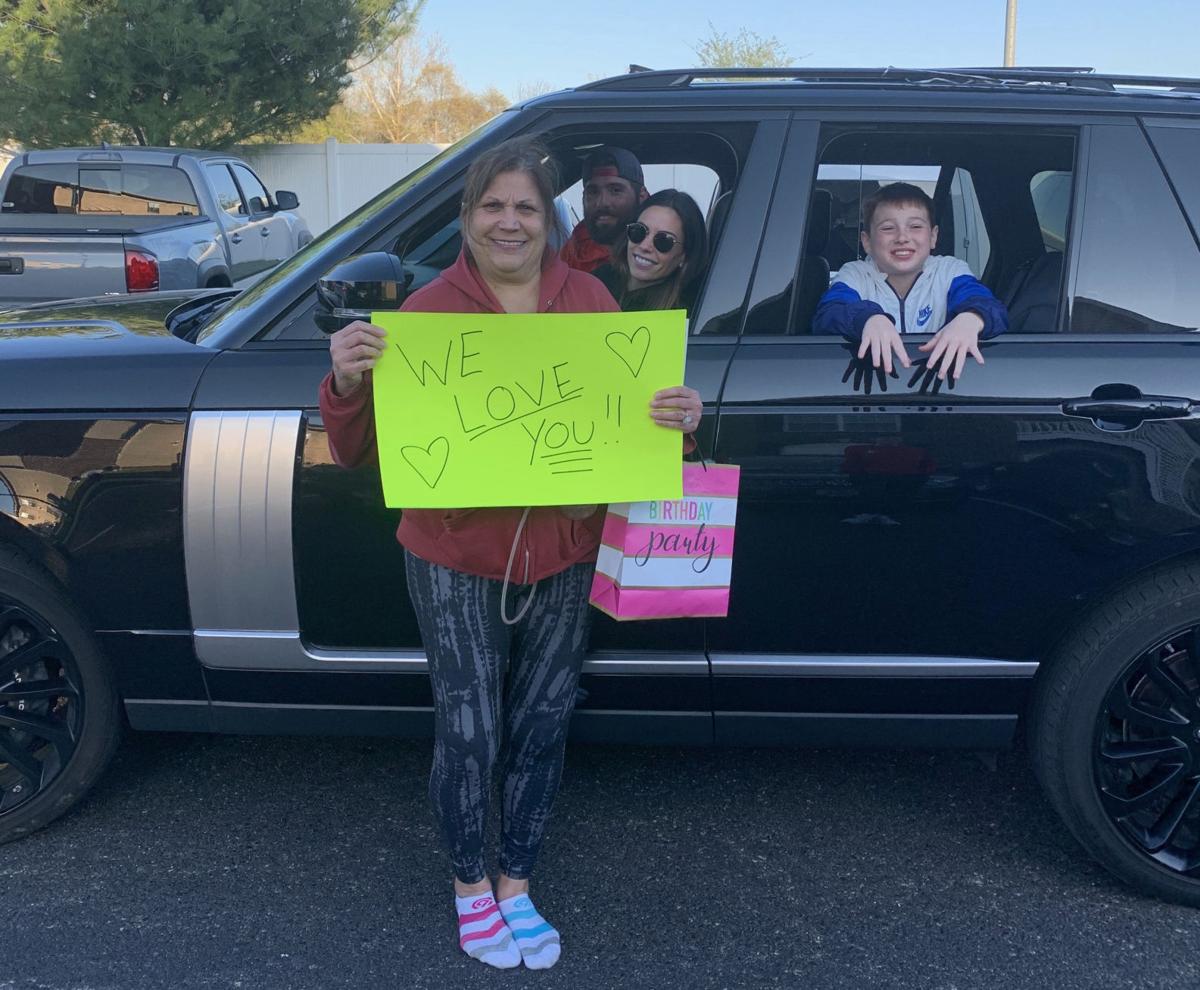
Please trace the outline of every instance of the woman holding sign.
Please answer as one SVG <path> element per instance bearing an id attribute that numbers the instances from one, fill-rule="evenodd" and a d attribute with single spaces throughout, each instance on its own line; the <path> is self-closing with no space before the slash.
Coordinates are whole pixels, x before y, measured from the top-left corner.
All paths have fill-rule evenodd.
<path id="1" fill-rule="evenodd" d="M 704 217 L 692 196 L 674 189 L 666 189 L 652 195 L 641 205 L 637 219 L 629 224 L 613 248 L 613 260 L 593 272 L 610 291 L 623 311 L 651 311 L 677 308 L 690 310 L 695 300 L 707 260 L 707 241 Z"/>
<path id="2" fill-rule="evenodd" d="M 460 946 L 471 956 L 495 967 L 549 968 L 559 957 L 559 934 L 541 917 L 528 896 L 529 883 L 561 775 L 565 739 L 588 637 L 588 597 L 604 516 L 601 506 L 405 510 L 396 536 L 404 547 L 408 585 L 429 662 L 435 708 L 435 746 L 429 793 L 453 864 Z M 404 302 L 403 311 L 465 313 L 577 313 L 614 311 L 613 298 L 593 276 L 569 269 L 547 246 L 549 233 L 559 223 L 553 206 L 557 176 L 546 149 L 528 140 L 514 140 L 479 156 L 467 172 L 461 211 L 464 246 L 455 264 Z M 377 458 L 370 371 L 385 348 L 385 330 L 357 321 L 331 337 L 332 370 L 320 387 L 320 406 L 334 460 L 346 468 Z M 681 386 L 656 392 L 649 413 L 659 426 L 683 431 L 688 448 L 703 408 L 695 390 Z M 502 829 L 499 879 L 494 894 L 484 863 L 484 834 L 493 768 L 502 773 Z"/>

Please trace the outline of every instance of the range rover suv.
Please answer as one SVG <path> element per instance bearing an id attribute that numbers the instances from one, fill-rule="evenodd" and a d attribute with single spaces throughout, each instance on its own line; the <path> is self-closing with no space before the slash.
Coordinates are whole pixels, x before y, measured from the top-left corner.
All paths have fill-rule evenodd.
<path id="1" fill-rule="evenodd" d="M 0 316 L 0 839 L 23 835 L 67 809 L 102 771 L 122 728 L 253 733 L 428 734 L 432 722 L 426 666 L 377 470 L 344 471 L 333 465 L 315 397 L 330 360 L 316 281 L 352 254 L 388 253 L 413 291 L 457 251 L 456 222 L 465 170 L 477 153 L 513 135 L 537 134 L 551 147 L 570 197 L 589 148 L 615 143 L 710 190 L 711 265 L 690 319 L 686 380 L 706 401 L 700 447 L 743 471 L 729 617 L 616 624 L 598 616 L 573 730 L 575 738 L 643 743 L 1005 747 L 1023 738 L 1050 799 L 1076 837 L 1113 872 L 1154 895 L 1200 905 L 1200 225 L 1200 84 L 1189 80 L 1112 77 L 1079 70 L 791 70 L 639 71 L 533 100 L 502 114 L 332 228 L 250 289 L 48 304 Z M 858 362 L 848 342 L 810 333 L 814 307 L 840 266 L 858 257 L 861 201 L 884 182 L 900 179 L 928 188 L 938 210 L 939 250 L 960 256 L 1009 307 L 1011 326 L 950 386 L 922 369 L 889 378 Z"/>

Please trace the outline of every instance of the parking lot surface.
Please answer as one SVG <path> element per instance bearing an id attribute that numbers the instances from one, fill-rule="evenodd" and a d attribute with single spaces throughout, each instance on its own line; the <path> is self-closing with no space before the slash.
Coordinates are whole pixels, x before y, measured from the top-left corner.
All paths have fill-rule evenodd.
<path id="1" fill-rule="evenodd" d="M 1145 899 L 1112 879 L 1081 852 L 1042 799 L 1023 755 L 1005 752 L 994 766 L 970 753 L 679 749 L 574 746 L 533 892 L 543 913 L 563 931 L 563 959 L 551 972 L 486 970 L 457 949 L 448 881 L 425 797 L 429 742 L 334 738 L 220 737 L 131 735 L 105 779 L 79 809 L 43 831 L 0 850 L 1 990 L 100 990 L 222 988 L 726 987 L 1115 988 L 1185 987 L 1200 984 L 1200 911 Z"/>

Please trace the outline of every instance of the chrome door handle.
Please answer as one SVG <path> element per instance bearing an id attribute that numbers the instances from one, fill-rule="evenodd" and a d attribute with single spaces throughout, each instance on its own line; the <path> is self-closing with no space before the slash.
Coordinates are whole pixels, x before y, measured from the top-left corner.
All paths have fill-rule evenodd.
<path id="1" fill-rule="evenodd" d="M 241 233 L 234 233 L 230 238 L 231 242 L 239 245 L 242 241 Z"/>
<path id="2" fill-rule="evenodd" d="M 266 227 L 261 227 L 260 232 L 261 236 L 265 237 L 269 237 L 271 231 Z"/>

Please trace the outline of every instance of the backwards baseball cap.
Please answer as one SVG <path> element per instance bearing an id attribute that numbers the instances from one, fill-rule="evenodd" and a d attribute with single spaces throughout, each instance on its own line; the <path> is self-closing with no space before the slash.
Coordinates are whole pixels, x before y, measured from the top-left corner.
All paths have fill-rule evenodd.
<path id="1" fill-rule="evenodd" d="M 591 152 L 583 162 L 582 176 L 585 183 L 595 176 L 614 176 L 626 179 L 636 186 L 645 186 L 642 168 L 637 158 L 628 149 L 612 146 L 603 146 Z"/>

